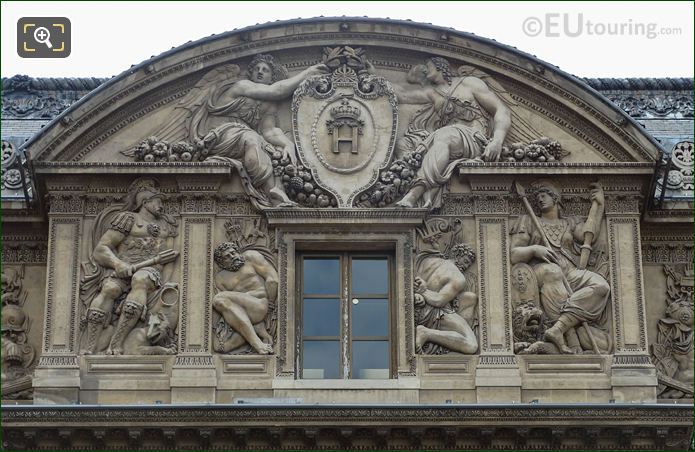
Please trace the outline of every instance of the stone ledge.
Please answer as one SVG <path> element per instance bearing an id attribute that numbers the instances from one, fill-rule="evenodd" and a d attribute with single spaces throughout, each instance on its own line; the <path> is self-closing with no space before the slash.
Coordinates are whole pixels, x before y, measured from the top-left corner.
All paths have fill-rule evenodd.
<path id="1" fill-rule="evenodd" d="M 458 175 L 469 175 L 473 174 L 488 175 L 513 175 L 522 174 L 526 175 L 541 174 L 550 176 L 565 175 L 632 175 L 653 175 L 655 163 L 633 162 L 608 162 L 594 163 L 532 162 L 497 162 L 493 163 L 463 163 L 458 166 Z"/>
<path id="2" fill-rule="evenodd" d="M 287 207 L 289 208 L 272 208 L 263 210 L 267 217 L 269 225 L 319 225 L 323 226 L 330 225 L 364 224 L 364 225 L 385 224 L 392 227 L 405 226 L 409 227 L 420 225 L 428 213 L 428 209 L 415 208 L 411 209 L 401 208 L 377 208 L 373 209 L 361 208 L 350 208 L 342 209 L 334 208 L 316 209 Z"/>
<path id="3" fill-rule="evenodd" d="M 198 450 L 349 450 L 353 448 L 375 450 L 469 450 L 492 449 L 523 450 L 615 450 L 685 450 L 692 441 L 693 403 L 685 405 L 589 404 L 557 405 L 532 404 L 498 405 L 339 405 L 235 405 L 57 406 L 5 406 L 2 412 L 3 448 L 33 450 L 76 449 L 84 450 L 170 450 L 175 449 Z"/>
<path id="4" fill-rule="evenodd" d="M 172 162 L 156 162 L 152 163 L 136 162 L 91 162 L 87 161 L 73 162 L 58 162 L 38 161 L 33 163 L 35 174 L 60 175 L 119 174 L 146 174 L 150 175 L 161 174 L 229 174 L 232 168 L 231 164 L 220 162 L 198 162 L 194 163 Z"/>
<path id="5" fill-rule="evenodd" d="M 231 420 L 237 425 L 252 425 L 259 422 L 276 422 L 287 425 L 297 422 L 311 421 L 324 425 L 372 422 L 376 419 L 385 418 L 394 423 L 431 426 L 431 419 L 437 419 L 441 424 L 476 425 L 487 425 L 491 422 L 508 425 L 556 425 L 561 420 L 569 421 L 575 425 L 585 425 L 605 422 L 609 424 L 628 423 L 634 425 L 645 423 L 680 426 L 692 428 L 693 404 L 490 404 L 404 405 L 245 405 L 162 405 L 136 406 L 114 405 L 110 406 L 88 405 L 13 406 L 2 408 L 2 427 L 55 427 L 78 421 L 83 426 L 129 424 L 144 422 L 151 426 L 164 425 L 174 422 L 192 425 L 199 423 L 206 425 L 228 425 Z"/>

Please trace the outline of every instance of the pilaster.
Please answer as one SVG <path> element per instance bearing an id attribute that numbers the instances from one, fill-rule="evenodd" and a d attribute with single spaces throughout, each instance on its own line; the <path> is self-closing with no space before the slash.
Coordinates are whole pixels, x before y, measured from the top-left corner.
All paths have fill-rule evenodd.
<path id="1" fill-rule="evenodd" d="M 171 403 L 214 403 L 217 380 L 211 352 L 211 302 L 213 295 L 213 273 L 214 223 L 216 207 L 215 195 L 219 186 L 219 181 L 206 176 L 181 178 L 178 182 L 181 195 L 181 287 L 178 354 L 172 367 L 171 378 Z"/>
<path id="2" fill-rule="evenodd" d="M 613 398 L 618 402 L 656 402 L 656 392 L 657 382 L 656 371 L 649 357 L 643 280 L 639 206 L 640 198 L 638 193 L 630 194 L 608 194 L 606 198 L 606 215 L 611 269 L 610 274 L 615 346 L 612 368 L 612 376 Z"/>
<path id="3" fill-rule="evenodd" d="M 489 192 L 474 198 L 474 215 L 476 227 L 477 248 L 479 271 L 479 285 L 480 355 L 476 371 L 475 381 L 478 403 L 509 403 L 521 401 L 521 377 L 517 359 L 513 352 L 513 344 L 511 318 L 511 303 L 509 283 L 510 268 L 509 257 L 509 239 L 508 206 L 505 192 Z"/>
<path id="4" fill-rule="evenodd" d="M 40 404 L 56 404 L 77 403 L 79 399 L 80 373 L 77 355 L 78 351 L 77 339 L 79 328 L 78 308 L 79 302 L 80 265 L 83 223 L 84 193 L 76 190 L 77 187 L 64 187 L 63 190 L 50 191 L 48 196 L 50 208 L 48 213 L 49 221 L 48 252 L 47 260 L 49 270 L 46 282 L 46 303 L 43 327 L 44 331 L 42 355 L 36 368 L 33 383 L 35 389 L 34 402 Z"/>

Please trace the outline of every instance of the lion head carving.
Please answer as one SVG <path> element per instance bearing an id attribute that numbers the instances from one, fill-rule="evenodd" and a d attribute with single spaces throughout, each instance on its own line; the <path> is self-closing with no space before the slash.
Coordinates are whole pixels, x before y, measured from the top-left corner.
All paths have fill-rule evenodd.
<path id="1" fill-rule="evenodd" d="M 545 316 L 542 310 L 532 302 L 529 302 L 518 305 L 513 311 L 512 322 L 513 331 L 515 342 L 522 342 L 533 343 L 542 340 L 545 329 Z"/>
<path id="2" fill-rule="evenodd" d="M 174 334 L 175 325 L 172 325 L 168 317 L 161 311 L 160 312 L 152 313 L 149 318 L 147 332 L 146 336 L 149 342 L 154 345 L 159 345 L 166 346 L 174 342 L 175 342 L 175 332 Z"/>

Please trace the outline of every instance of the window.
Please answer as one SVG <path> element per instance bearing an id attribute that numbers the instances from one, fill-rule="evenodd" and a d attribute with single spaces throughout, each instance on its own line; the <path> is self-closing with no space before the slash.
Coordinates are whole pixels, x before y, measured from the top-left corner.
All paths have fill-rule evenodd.
<path id="1" fill-rule="evenodd" d="M 299 331 L 300 346 L 299 373 L 301 379 L 387 379 L 391 377 L 392 362 L 391 339 L 392 327 L 391 278 L 392 256 L 360 253 L 341 253 L 328 255 L 305 254 L 300 256 L 299 310 L 301 317 Z"/>

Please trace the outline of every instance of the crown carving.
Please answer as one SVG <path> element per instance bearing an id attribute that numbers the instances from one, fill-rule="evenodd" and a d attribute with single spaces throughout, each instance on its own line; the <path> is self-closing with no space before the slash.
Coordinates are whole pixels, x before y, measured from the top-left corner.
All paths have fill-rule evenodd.
<path id="1" fill-rule="evenodd" d="M 331 116 L 337 120 L 340 119 L 347 119 L 356 120 L 361 116 L 361 111 L 358 107 L 350 105 L 347 99 L 343 99 L 340 105 L 332 108 L 330 112 Z"/>

